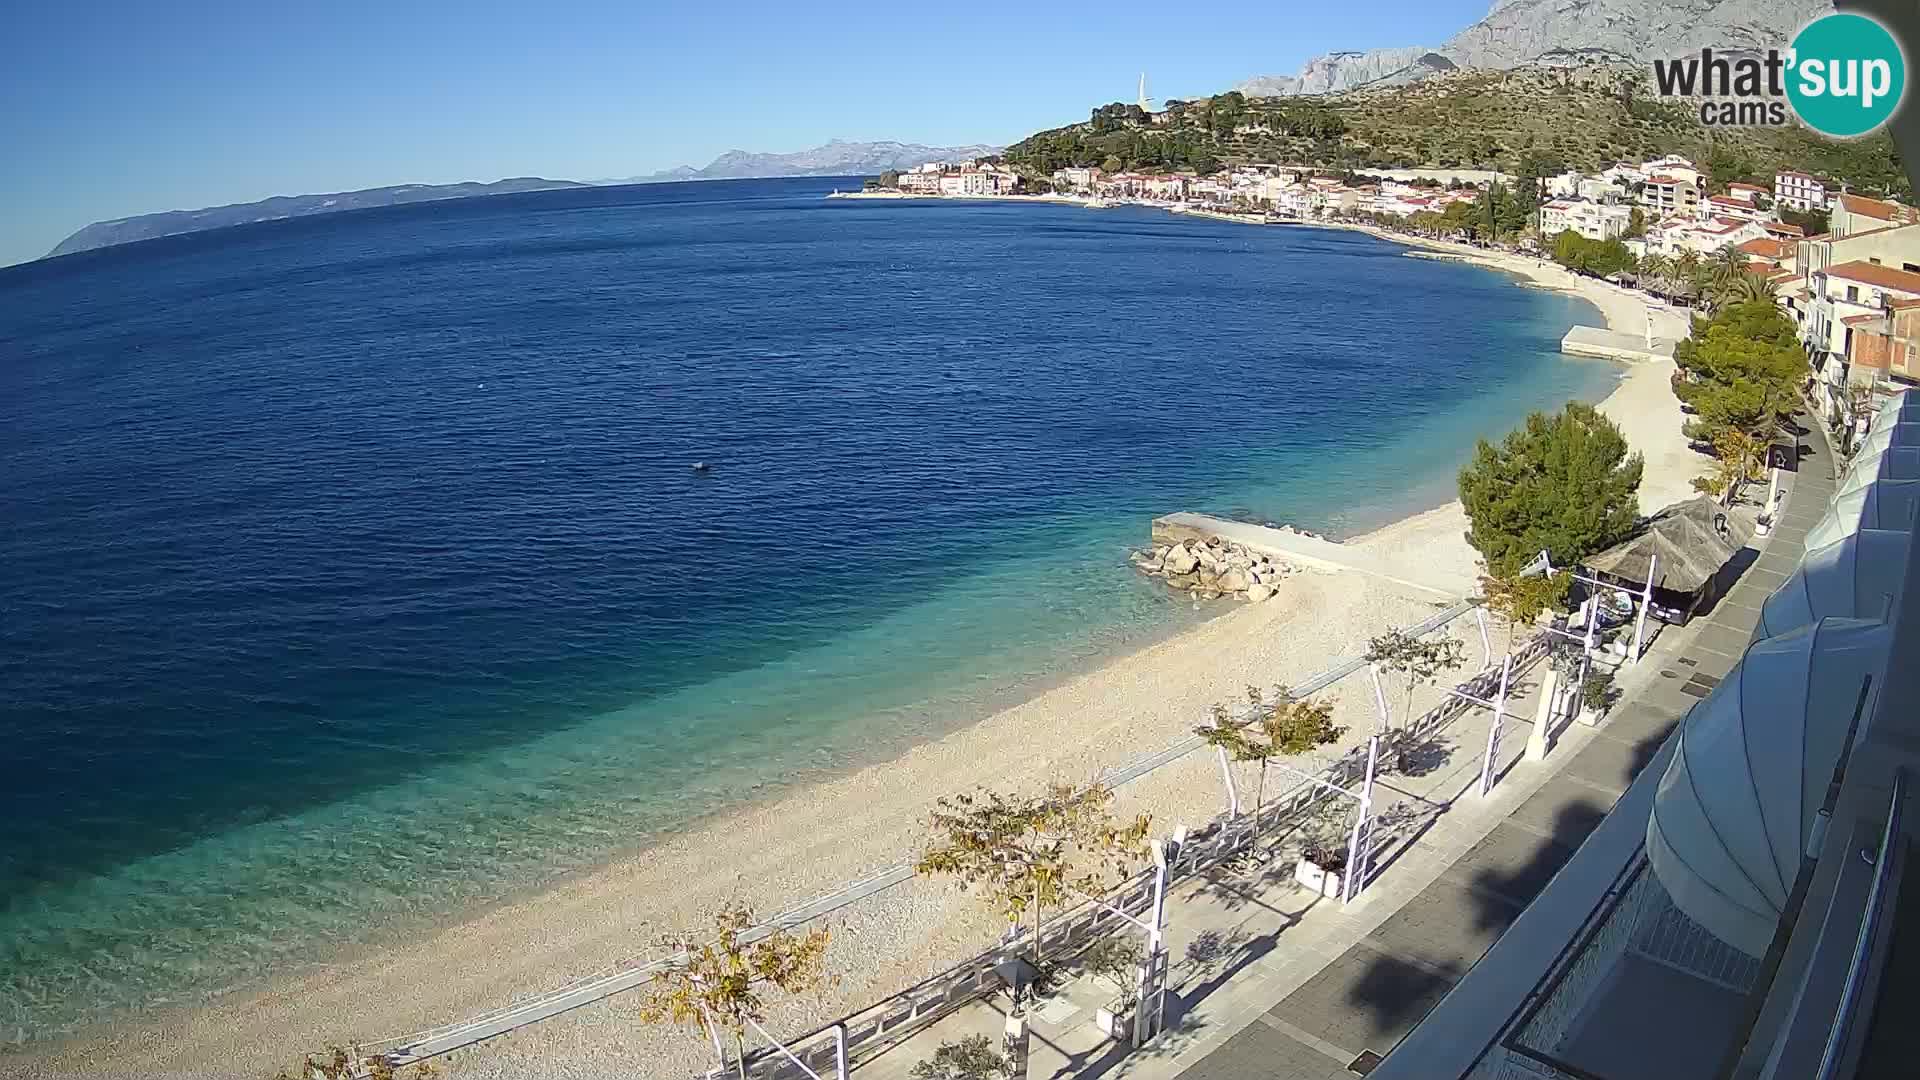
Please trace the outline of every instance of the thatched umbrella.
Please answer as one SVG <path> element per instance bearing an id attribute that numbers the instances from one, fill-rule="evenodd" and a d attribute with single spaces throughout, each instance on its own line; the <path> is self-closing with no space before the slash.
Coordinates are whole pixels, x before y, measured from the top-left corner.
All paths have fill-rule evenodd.
<path id="1" fill-rule="evenodd" d="M 1751 534 L 1751 526 L 1729 514 L 1713 498 L 1701 496 L 1666 507 L 1645 521 L 1633 537 L 1584 561 L 1588 568 L 1630 586 L 1646 583 L 1650 569 L 1655 573 L 1653 584 L 1656 591 L 1684 595 L 1690 602 L 1671 606 L 1687 609 L 1745 545 Z"/>

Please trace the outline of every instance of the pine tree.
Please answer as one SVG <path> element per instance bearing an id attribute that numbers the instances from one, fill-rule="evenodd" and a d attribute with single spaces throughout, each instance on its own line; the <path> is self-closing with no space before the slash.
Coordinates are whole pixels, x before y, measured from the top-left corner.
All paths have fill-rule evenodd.
<path id="1" fill-rule="evenodd" d="M 1640 515 L 1636 495 L 1644 470 L 1641 454 L 1629 452 L 1620 428 L 1590 405 L 1570 401 L 1559 414 L 1534 413 L 1498 445 L 1480 440 L 1474 459 L 1459 475 L 1459 492 L 1472 526 L 1467 539 L 1481 554 L 1492 576 L 1507 575 L 1545 549 L 1556 565 L 1571 565 L 1630 536 Z"/>

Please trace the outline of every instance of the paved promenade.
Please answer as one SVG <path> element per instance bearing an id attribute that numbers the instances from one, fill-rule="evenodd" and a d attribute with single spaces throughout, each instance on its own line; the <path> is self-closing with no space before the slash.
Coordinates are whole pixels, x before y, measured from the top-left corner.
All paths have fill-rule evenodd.
<path id="1" fill-rule="evenodd" d="M 1787 495 L 1781 520 L 1737 582 L 1704 619 L 1664 636 L 1633 671 L 1622 700 L 1580 746 L 1562 746 L 1557 783 L 1541 784 L 1484 830 L 1485 805 L 1469 810 L 1436 845 L 1428 840 L 1410 860 L 1434 869 L 1428 880 L 1331 961 L 1296 986 L 1278 972 L 1264 978 L 1270 990 L 1261 1009 L 1259 995 L 1247 995 L 1249 1016 L 1221 1041 L 1179 1055 L 1180 1075 L 1195 1080 L 1330 1080 L 1364 1073 L 1437 1004 L 1568 859 L 1655 754 L 1688 710 L 1725 677 L 1744 651 L 1766 596 L 1786 579 L 1802 555 L 1804 535 L 1825 511 L 1836 486 L 1825 434 L 1816 427 L 1802 441 L 1804 459 Z M 1395 867 L 1376 887 L 1368 902 L 1381 903 L 1381 893 L 1408 894 L 1409 867 Z M 1481 835 L 1453 860 L 1447 852 L 1476 831 Z"/>
<path id="2" fill-rule="evenodd" d="M 1098 1034 L 1094 1014 L 1116 991 L 1090 974 L 1073 979 L 1035 1015 L 1030 1078 L 1124 1077 L 1202 1080 L 1331 1080 L 1365 1074 L 1446 995 L 1555 875 L 1659 750 L 1686 711 L 1723 678 L 1740 657 L 1764 599 L 1799 561 L 1804 534 L 1824 511 L 1835 487 L 1825 439 L 1817 430 L 1804 438 L 1805 460 L 1790 485 L 1781 521 L 1726 596 L 1688 627 L 1662 631 L 1641 663 L 1617 672 L 1622 698 L 1595 728 L 1573 723 L 1553 735 L 1553 747 L 1543 762 L 1522 757 L 1537 707 L 1539 667 L 1517 681 L 1496 759 L 1497 784 L 1487 797 L 1477 792 L 1490 712 L 1475 709 L 1438 732 L 1407 770 L 1387 775 L 1380 790 L 1381 833 L 1388 838 L 1375 882 L 1350 906 L 1319 898 L 1292 883 L 1294 837 L 1280 836 L 1240 863 L 1185 883 L 1169 893 L 1169 1026 L 1154 1046 L 1132 1052 Z M 855 1069 L 868 1080 L 903 1078 L 940 1043 L 978 1032 L 999 1039 L 1006 1002 L 998 999 L 973 1003 Z"/>

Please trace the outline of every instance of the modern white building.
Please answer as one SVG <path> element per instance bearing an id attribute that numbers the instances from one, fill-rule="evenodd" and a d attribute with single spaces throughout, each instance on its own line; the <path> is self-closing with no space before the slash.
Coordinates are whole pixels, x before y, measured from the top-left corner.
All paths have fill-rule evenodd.
<path id="1" fill-rule="evenodd" d="M 1697 214 L 1702 201 L 1699 174 L 1691 169 L 1680 172 L 1657 172 L 1649 175 L 1640 193 L 1639 200 L 1653 216 L 1662 217 L 1676 216 L 1691 217 Z"/>
<path id="2" fill-rule="evenodd" d="M 1540 231 L 1543 237 L 1552 237 L 1569 230 L 1589 239 L 1602 240 L 1614 239 L 1623 235 L 1629 227 L 1633 211 L 1631 207 L 1567 199 L 1555 199 L 1541 205 L 1540 212 Z"/>
<path id="3" fill-rule="evenodd" d="M 1721 217 L 1747 221 L 1762 222 L 1773 220 L 1776 215 L 1769 209 L 1762 209 L 1753 201 L 1729 194 L 1709 196 L 1701 205 L 1701 214 L 1706 217 Z"/>
<path id="4" fill-rule="evenodd" d="M 1782 170 L 1775 175 L 1774 196 L 1776 201 L 1801 211 L 1823 209 L 1828 205 L 1829 189 L 1828 183 L 1807 173 Z"/>
<path id="5" fill-rule="evenodd" d="M 1647 248 L 1649 252 L 1672 257 L 1688 252 L 1703 256 L 1730 245 L 1736 246 L 1768 235 L 1764 227 L 1757 222 L 1720 218 L 1702 220 L 1688 216 L 1672 216 L 1649 228 L 1647 235 Z"/>

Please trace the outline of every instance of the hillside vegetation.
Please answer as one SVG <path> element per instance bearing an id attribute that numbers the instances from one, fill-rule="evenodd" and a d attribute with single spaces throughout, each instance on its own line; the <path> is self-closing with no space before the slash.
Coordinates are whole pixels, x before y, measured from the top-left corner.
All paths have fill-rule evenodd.
<path id="1" fill-rule="evenodd" d="M 1770 179 L 1777 168 L 1789 167 L 1846 179 L 1860 189 L 1900 193 L 1908 189 L 1892 139 L 1883 133 L 1853 142 L 1833 142 L 1799 128 L 1710 128 L 1699 123 L 1695 105 L 1657 98 L 1640 75 L 1617 68 L 1453 72 L 1403 86 L 1313 97 L 1257 98 L 1234 92 L 1186 102 L 1168 101 L 1165 112 L 1149 115 L 1133 105 L 1103 105 L 1088 121 L 1035 134 L 1007 148 L 1004 158 L 1022 172 L 1039 176 L 1069 165 L 1122 168 L 1192 168 L 1204 173 L 1243 163 L 1280 163 L 1330 168 L 1497 168 L 1519 172 L 1523 160 L 1551 172 L 1566 168 L 1596 171 L 1610 164 L 1678 153 L 1709 167 L 1715 182 Z"/>

